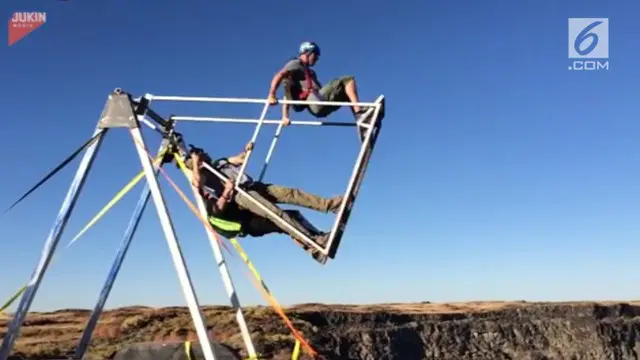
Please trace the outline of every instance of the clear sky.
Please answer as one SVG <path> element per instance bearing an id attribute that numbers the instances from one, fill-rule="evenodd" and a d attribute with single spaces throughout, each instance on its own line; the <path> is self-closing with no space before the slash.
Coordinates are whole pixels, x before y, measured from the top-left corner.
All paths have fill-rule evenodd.
<path id="1" fill-rule="evenodd" d="M 4 159 L 0 203 L 3 209 L 90 136 L 110 90 L 121 87 L 137 96 L 144 94 L 266 98 L 271 77 L 306 39 L 318 42 L 324 52 L 316 69 L 322 82 L 343 74 L 355 75 L 363 101 L 372 101 L 380 94 L 387 96 L 386 122 L 337 258 L 323 268 L 284 235 L 242 240 L 245 248 L 277 298 L 284 304 L 307 302 L 346 303 L 403 302 L 415 301 L 624 299 L 639 298 L 640 138 L 638 87 L 638 26 L 639 1 L 598 1 L 423 1 L 221 2 L 204 0 L 168 1 L 32 1 L 27 4 L 13 0 L 0 5 L 6 22 L 14 11 L 47 11 L 47 23 L 13 46 L 1 48 Z M 108 134 L 32 310 L 93 306 L 143 185 L 139 185 L 76 243 L 62 252 L 68 241 L 141 169 L 132 141 L 124 130 Z M 282 136 L 265 180 L 329 196 L 344 192 L 358 146 L 355 128 L 287 128 Z M 27 282 L 80 160 L 76 161 L 0 220 L 0 303 Z M 107 306 L 140 305 L 181 305 L 185 304 L 154 206 L 150 203 Z M 161 182 L 201 303 L 228 303 L 203 226 L 161 176 Z M 610 21 L 610 71 L 568 71 L 568 17 L 608 17 Z M 214 157 L 237 153 L 252 136 L 252 125 L 181 123 L 180 128 L 188 142 L 205 147 Z M 164 115 L 259 117 L 261 106 L 161 103 L 154 107 Z M 228 258 L 241 300 L 246 304 L 267 304 L 249 280 L 238 255 Z M 258 140 L 250 171 L 257 175 L 275 127 L 268 126 Z M 321 227 L 328 228 L 333 217 L 304 212 Z M 167 171 L 184 191 L 189 185 L 173 165 Z M 150 150 L 156 151 L 160 138 L 145 129 Z M 353 121 L 348 109 L 337 112 L 331 120 Z M 293 120 L 311 120 L 309 114 L 296 114 Z M 274 107 L 268 118 L 278 118 L 280 110 Z"/>

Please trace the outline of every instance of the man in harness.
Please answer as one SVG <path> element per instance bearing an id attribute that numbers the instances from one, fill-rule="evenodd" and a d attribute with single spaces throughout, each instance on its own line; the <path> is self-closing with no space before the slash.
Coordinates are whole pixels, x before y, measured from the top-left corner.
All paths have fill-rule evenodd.
<path id="1" fill-rule="evenodd" d="M 300 45 L 298 57 L 292 59 L 279 71 L 273 76 L 268 96 L 269 103 L 273 105 L 277 103 L 276 92 L 280 84 L 283 83 L 285 98 L 291 100 L 325 101 L 358 103 L 359 100 L 355 78 L 349 75 L 339 77 L 322 86 L 318 80 L 315 72 L 310 68 L 316 64 L 320 56 L 320 48 L 314 42 L 305 42 Z M 311 105 L 292 105 L 295 111 L 300 112 L 306 109 L 314 116 L 318 118 L 326 117 L 340 108 L 339 106 L 319 105 L 313 104 Z M 367 123 L 371 121 L 372 108 L 362 108 L 354 104 L 351 108 L 357 123 Z M 284 104 L 282 111 L 283 122 L 285 126 L 290 124 L 288 104 Z M 364 136 L 364 132 L 358 127 L 361 140 Z"/>
<path id="2" fill-rule="evenodd" d="M 199 169 L 193 172 L 192 180 L 200 194 L 204 198 L 209 216 L 219 219 L 240 223 L 242 228 L 239 234 L 257 237 L 272 233 L 286 233 L 305 248 L 304 242 L 293 232 L 279 222 L 272 220 L 268 214 L 243 195 L 234 191 L 234 185 L 242 165 L 250 148 L 249 143 L 243 152 L 235 156 L 222 158 L 212 161 L 209 156 L 200 149 L 192 150 L 186 166 L 192 169 Z M 342 202 L 342 195 L 331 198 L 325 198 L 308 193 L 303 190 L 254 181 L 250 176 L 243 174 L 240 186 L 251 196 L 274 213 L 281 219 L 287 222 L 320 246 L 325 246 L 330 234 L 318 231 L 296 211 L 283 210 L 275 204 L 279 203 L 297 205 L 325 213 L 337 213 Z M 204 162 L 224 175 L 229 180 L 225 182 L 203 167 Z M 323 263 L 325 257 L 316 251 L 311 251 L 314 258 Z"/>

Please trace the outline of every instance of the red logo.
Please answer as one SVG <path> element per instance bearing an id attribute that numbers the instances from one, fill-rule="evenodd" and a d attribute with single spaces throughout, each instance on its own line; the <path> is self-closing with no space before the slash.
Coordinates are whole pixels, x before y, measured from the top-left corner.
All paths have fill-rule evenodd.
<path id="1" fill-rule="evenodd" d="M 41 26 L 46 22 L 46 12 L 15 12 L 12 16 L 8 23 L 8 42 L 9 46 L 14 44 Z"/>

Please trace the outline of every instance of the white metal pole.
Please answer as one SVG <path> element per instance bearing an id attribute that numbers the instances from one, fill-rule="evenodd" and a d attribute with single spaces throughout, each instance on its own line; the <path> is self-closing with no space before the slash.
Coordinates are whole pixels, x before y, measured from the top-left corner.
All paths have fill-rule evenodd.
<path id="1" fill-rule="evenodd" d="M 158 132 L 162 132 L 161 131 L 158 126 L 154 124 L 143 116 L 138 116 L 138 120 L 145 124 L 146 125 L 150 128 Z"/>
<path id="2" fill-rule="evenodd" d="M 167 241 L 183 292 L 186 301 L 206 360 L 215 360 L 214 352 L 212 345 L 208 336 L 204 318 L 200 310 L 200 306 L 187 268 L 182 253 L 165 201 L 154 173 L 153 167 L 148 155 L 147 148 L 144 142 L 140 128 L 136 127 L 131 130 L 131 134 L 135 144 L 155 205 L 160 222 Z"/>
<path id="3" fill-rule="evenodd" d="M 280 125 L 279 125 L 273 138 L 268 152 L 265 158 L 265 161 L 259 176 L 258 181 L 260 182 L 262 181 L 274 150 L 278 140 L 281 134 L 283 126 L 282 121 Z"/>
<path id="4" fill-rule="evenodd" d="M 255 146 L 255 143 L 263 122 L 268 110 L 270 105 L 269 103 L 265 103 L 258 123 L 254 131 L 251 141 L 252 146 Z M 251 155 L 253 151 L 251 148 L 247 153 L 236 180 L 236 187 L 238 187 L 245 171 Z"/>
<path id="5" fill-rule="evenodd" d="M 232 103 L 259 104 L 268 104 L 268 99 L 244 98 L 234 98 L 212 97 L 201 97 L 179 96 L 168 96 L 150 95 L 153 101 L 173 101 L 196 102 Z M 373 102 L 359 102 L 355 103 L 347 102 L 323 101 L 291 100 L 281 99 L 277 101 L 279 104 L 300 105 L 316 105 L 339 106 L 349 106 L 372 107 L 377 105 Z"/>
<path id="6" fill-rule="evenodd" d="M 211 117 L 179 116 L 175 116 L 171 118 L 176 121 L 212 122 L 225 123 L 251 123 L 256 124 L 261 121 L 257 119 L 239 118 Z M 347 122 L 326 121 L 304 120 L 305 121 L 297 120 L 292 120 L 290 125 L 315 126 L 332 126 L 355 127 L 359 125 L 357 123 Z M 282 123 L 282 120 L 265 119 L 262 123 L 272 125 L 278 125 Z"/>
<path id="7" fill-rule="evenodd" d="M 101 291 L 97 302 L 84 330 L 74 355 L 74 360 L 82 360 L 90 343 L 93 332 L 98 322 L 117 276 L 123 263 L 144 211 L 148 203 L 150 196 L 150 192 L 148 183 L 146 183 L 130 220 L 107 277 Z M 165 149 L 168 144 L 168 140 L 163 140 L 159 150 L 159 154 Z M 158 165 L 154 165 L 154 176 L 156 178 L 159 168 L 163 164 L 158 162 Z"/>
<path id="8" fill-rule="evenodd" d="M 236 314 L 236 319 L 240 328 L 241 332 L 248 354 L 249 358 L 256 358 L 256 353 L 242 310 L 241 304 L 238 296 L 229 270 L 219 244 L 214 233 L 207 227 L 205 227 L 221 276 L 225 289 Z M 204 219 L 208 219 L 208 214 L 204 202 L 197 189 L 192 186 L 193 193 L 196 199 L 198 209 L 201 215 Z M 190 183 L 191 181 L 191 173 L 188 171 Z"/>
<path id="9" fill-rule="evenodd" d="M 96 140 L 86 151 L 82 159 L 53 226 L 46 241 L 38 264 L 22 297 L 17 310 L 0 347 L 0 360 L 5 360 L 9 357 L 15 341 L 18 336 L 21 326 L 28 312 L 53 255 L 83 187 L 87 176 L 92 166 L 98 151 L 105 135 L 108 130 L 96 128 L 93 135 L 95 136 L 101 133 Z"/>
<path id="10" fill-rule="evenodd" d="M 379 97 L 372 117 L 371 126 L 367 128 L 364 140 L 362 142 L 358 156 L 353 168 L 349 183 L 344 194 L 344 199 L 337 214 L 335 223 L 333 227 L 327 244 L 326 245 L 326 251 L 322 252 L 327 255 L 334 241 L 336 233 L 347 204 L 349 201 L 349 196 L 352 191 L 363 163 L 364 157 L 367 151 L 367 148 L 371 140 L 371 135 L 373 131 L 375 122 L 378 121 L 378 117 L 381 107 L 380 101 L 383 97 Z"/>

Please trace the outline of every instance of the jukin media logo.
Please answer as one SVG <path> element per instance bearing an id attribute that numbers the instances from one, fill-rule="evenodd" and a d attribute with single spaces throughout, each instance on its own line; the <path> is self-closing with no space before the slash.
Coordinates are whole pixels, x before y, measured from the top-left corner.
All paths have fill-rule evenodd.
<path id="1" fill-rule="evenodd" d="M 609 23 L 608 18 L 569 18 L 568 29 L 568 41 L 569 59 L 572 59 L 569 66 L 569 70 L 588 71 L 592 71 L 609 70 Z"/>
<path id="2" fill-rule="evenodd" d="M 46 12 L 14 12 L 8 23 L 8 45 L 11 46 L 22 39 L 26 36 L 40 27 L 46 22 Z"/>

